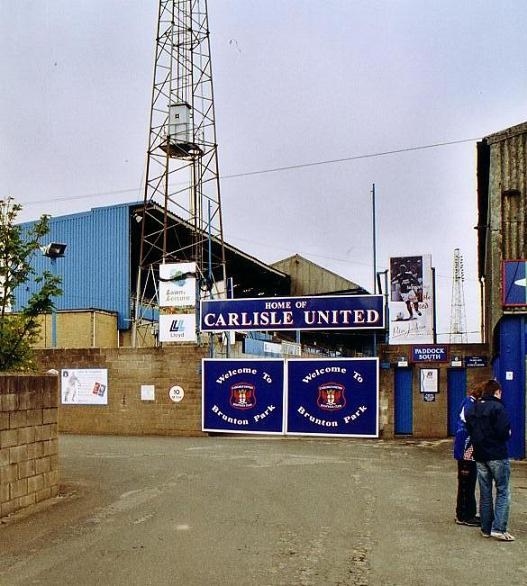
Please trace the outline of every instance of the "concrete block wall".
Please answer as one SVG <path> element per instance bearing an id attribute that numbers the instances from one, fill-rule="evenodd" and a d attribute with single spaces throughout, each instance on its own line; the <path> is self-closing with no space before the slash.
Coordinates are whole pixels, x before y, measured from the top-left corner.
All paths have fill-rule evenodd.
<path id="1" fill-rule="evenodd" d="M 61 404 L 59 430 L 68 433 L 94 434 L 189 436 L 201 434 L 201 359 L 208 356 L 208 349 L 190 343 L 176 346 L 154 348 L 72 349 L 43 350 L 37 351 L 37 359 L 41 370 L 56 369 L 59 373 L 63 369 L 108 369 L 107 405 L 81 405 Z M 182 400 L 175 403 L 168 394 L 172 386 L 180 386 L 184 392 Z M 154 400 L 141 399 L 141 385 L 150 385 L 154 387 Z"/>
<path id="2" fill-rule="evenodd" d="M 448 398 L 447 389 L 448 371 L 451 367 L 450 362 L 413 364 L 409 362 L 412 372 L 413 418 L 413 438 L 448 438 Z M 395 407 L 394 400 L 395 374 L 398 357 L 403 356 L 409 358 L 411 350 L 411 345 L 380 345 L 380 361 L 391 366 L 380 370 L 380 426 L 386 439 L 395 437 L 394 429 Z M 434 402 L 425 402 L 420 391 L 420 368 L 439 368 L 439 389 Z M 484 344 L 449 345 L 449 355 L 463 358 L 467 356 L 484 356 L 488 358 L 488 347 Z M 480 368 L 466 368 L 466 384 L 468 389 L 492 376 L 492 370 L 488 359 L 488 366 Z"/>
<path id="3" fill-rule="evenodd" d="M 201 360 L 208 356 L 208 348 L 189 344 L 154 348 L 105 348 L 39 350 L 36 354 L 42 371 L 53 369 L 108 369 L 108 405 L 82 405 L 60 404 L 59 432 L 94 434 L 193 436 L 204 435 L 201 429 Z M 447 376 L 450 363 L 430 364 L 411 364 L 413 381 L 413 436 L 417 438 L 448 438 L 448 420 Z M 380 362 L 389 363 L 389 368 L 380 368 L 380 435 L 386 438 L 394 438 L 394 385 L 397 357 L 410 354 L 410 346 L 380 346 Z M 425 402 L 420 391 L 420 369 L 431 366 L 439 368 L 440 391 L 433 402 Z M 481 344 L 469 344 L 450 347 L 450 355 L 469 356 L 487 356 L 488 348 Z M 491 367 L 467 369 L 467 388 L 491 376 Z M 176 402 L 170 400 L 169 391 L 172 386 L 180 386 L 184 392 L 183 400 Z M 145 400 L 141 396 L 141 385 L 154 386 L 154 400 Z M 231 358 L 241 357 L 232 352 Z"/>
<path id="4" fill-rule="evenodd" d="M 4 517 L 19 510 L 56 496 L 59 488 L 58 443 L 58 378 L 53 376 L 5 375 L 0 377 L 0 517 Z"/>

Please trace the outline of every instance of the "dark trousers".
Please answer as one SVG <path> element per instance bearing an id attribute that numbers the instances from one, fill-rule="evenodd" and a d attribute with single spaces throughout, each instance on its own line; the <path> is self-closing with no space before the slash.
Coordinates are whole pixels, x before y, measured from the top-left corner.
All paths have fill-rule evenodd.
<path id="1" fill-rule="evenodd" d="M 458 460 L 458 486 L 456 510 L 456 516 L 459 521 L 468 521 L 476 516 L 477 509 L 475 491 L 477 476 L 477 465 L 475 461 L 467 460 Z"/>

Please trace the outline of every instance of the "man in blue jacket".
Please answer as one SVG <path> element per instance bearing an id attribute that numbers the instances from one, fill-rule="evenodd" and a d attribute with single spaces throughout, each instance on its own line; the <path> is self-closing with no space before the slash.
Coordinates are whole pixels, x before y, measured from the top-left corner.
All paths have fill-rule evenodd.
<path id="1" fill-rule="evenodd" d="M 481 399 L 468 408 L 465 413 L 467 428 L 473 443 L 473 456 L 477 463 L 478 479 L 480 490 L 480 504 L 481 532 L 484 537 L 492 537 L 501 541 L 512 541 L 516 539 L 507 531 L 510 503 L 510 466 L 507 443 L 511 435 L 510 419 L 501 400 L 502 390 L 498 382 L 490 379 L 483 387 Z M 493 498 L 493 483 L 497 492 L 494 502 Z"/>

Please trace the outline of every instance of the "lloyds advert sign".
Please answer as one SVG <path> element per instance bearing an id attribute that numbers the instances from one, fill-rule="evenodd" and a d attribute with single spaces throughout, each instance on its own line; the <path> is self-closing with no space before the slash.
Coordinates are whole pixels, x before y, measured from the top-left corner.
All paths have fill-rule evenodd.
<path id="1" fill-rule="evenodd" d="M 203 359 L 203 378 L 202 431 L 214 432 L 336 436 L 349 437 L 378 437 L 378 358 L 338 358 L 329 360 L 311 359 L 268 360 L 264 359 Z"/>

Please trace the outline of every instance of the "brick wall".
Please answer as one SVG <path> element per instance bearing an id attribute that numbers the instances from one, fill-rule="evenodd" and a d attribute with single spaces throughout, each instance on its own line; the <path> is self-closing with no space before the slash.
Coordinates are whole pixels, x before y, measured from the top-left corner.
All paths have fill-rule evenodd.
<path id="1" fill-rule="evenodd" d="M 57 495 L 59 483 L 58 456 L 58 379 L 54 376 L 6 375 L 0 377 L 0 518 L 4 516 Z"/>
<path id="2" fill-rule="evenodd" d="M 413 364 L 409 360 L 409 366 L 412 370 L 413 428 L 413 437 L 420 438 L 448 438 L 448 395 L 447 390 L 448 370 L 452 368 L 450 362 Z M 380 361 L 390 368 L 380 368 L 380 426 L 383 431 L 383 436 L 387 438 L 394 438 L 394 417 L 395 413 L 394 390 L 395 372 L 397 368 L 397 359 L 402 356 L 410 358 L 411 345 L 396 345 L 390 346 L 380 345 Z M 439 390 L 433 402 L 425 402 L 423 395 L 420 391 L 420 368 L 439 368 Z M 462 359 L 468 356 L 483 356 L 488 358 L 488 347 L 482 344 L 449 345 L 449 357 L 458 356 Z M 492 370 L 490 365 L 482 368 L 466 368 L 466 385 L 468 389 L 492 376 Z"/>
<path id="3" fill-rule="evenodd" d="M 56 369 L 59 373 L 63 369 L 108 369 L 107 405 L 80 405 L 60 404 L 60 432 L 88 434 L 152 435 L 188 436 L 201 434 L 201 359 L 208 356 L 208 349 L 191 344 L 154 348 L 72 349 L 40 350 L 36 353 L 41 370 Z M 169 395 L 170 388 L 177 385 L 183 388 L 184 396 L 180 402 L 173 402 Z M 141 385 L 152 385 L 154 389 L 154 400 L 142 400 L 141 395 Z"/>
<path id="4" fill-rule="evenodd" d="M 39 350 L 37 354 L 41 369 L 102 369 L 108 369 L 108 405 L 60 405 L 59 431 L 86 434 L 153 435 L 181 436 L 201 435 L 201 360 L 208 356 L 208 348 L 189 344 L 154 348 L 106 348 Z M 439 438 L 448 436 L 448 406 L 447 379 L 450 363 L 430 364 L 411 364 L 413 383 L 413 436 L 419 438 Z M 380 361 L 390 368 L 380 368 L 379 410 L 380 434 L 386 438 L 394 437 L 394 385 L 397 357 L 410 354 L 410 346 L 380 346 Z M 425 402 L 420 389 L 420 368 L 439 368 L 440 389 L 433 402 Z M 450 356 L 487 356 L 488 348 L 480 344 L 450 346 Z M 483 368 L 467 368 L 466 372 L 468 388 L 492 375 L 490 366 Z M 168 390 L 175 385 L 183 387 L 184 397 L 180 402 L 172 402 Z M 154 400 L 143 400 L 141 396 L 141 385 L 154 386 Z M 232 358 L 240 356 L 233 353 Z"/>

